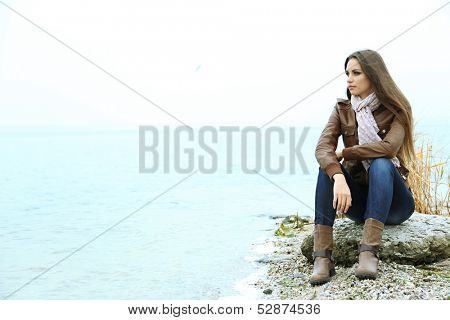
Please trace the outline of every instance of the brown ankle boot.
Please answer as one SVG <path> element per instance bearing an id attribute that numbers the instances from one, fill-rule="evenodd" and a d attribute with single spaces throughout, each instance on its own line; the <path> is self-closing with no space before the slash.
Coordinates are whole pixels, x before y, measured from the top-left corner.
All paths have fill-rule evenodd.
<path id="1" fill-rule="evenodd" d="M 323 284 L 331 280 L 331 278 L 335 273 L 334 262 L 331 256 L 332 255 L 333 241 L 333 229 L 331 226 L 323 225 L 316 224 L 314 230 L 314 252 L 313 256 L 314 262 L 313 272 L 309 282 L 313 285 Z"/>
<path id="2" fill-rule="evenodd" d="M 365 220 L 362 238 L 361 242 L 359 246 L 359 263 L 357 268 L 355 274 L 359 279 L 375 279 L 377 276 L 377 270 L 379 257 L 378 256 L 378 252 L 382 237 L 382 233 L 384 228 L 384 223 L 372 218 L 370 218 Z"/>

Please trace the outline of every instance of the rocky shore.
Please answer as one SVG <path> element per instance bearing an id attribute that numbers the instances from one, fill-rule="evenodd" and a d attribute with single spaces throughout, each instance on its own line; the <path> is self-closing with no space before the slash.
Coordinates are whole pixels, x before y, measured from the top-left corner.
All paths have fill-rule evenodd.
<path id="1" fill-rule="evenodd" d="M 353 254 L 355 258 L 348 264 L 348 259 L 344 259 L 347 263 L 337 263 L 336 268 L 337 273 L 330 282 L 320 286 L 311 286 L 308 281 L 313 269 L 310 256 L 311 238 L 314 226 L 311 218 L 297 216 L 273 217 L 276 225 L 275 235 L 267 241 L 268 246 L 273 248 L 272 252 L 257 261 L 267 266 L 267 277 L 256 282 L 255 287 L 262 291 L 265 299 L 297 299 L 301 300 L 322 299 L 450 299 L 450 260 L 449 221 L 448 217 L 431 218 L 416 212 L 409 220 L 398 226 L 387 226 L 386 231 L 387 237 L 381 252 L 381 259 L 379 263 L 379 274 L 377 280 L 359 280 L 354 274 L 356 266 L 357 244 L 362 227 L 355 224 L 347 218 L 337 219 L 335 223 L 335 233 L 338 237 L 335 241 L 335 247 L 347 247 L 355 246 Z M 354 228 L 354 237 L 349 237 L 348 228 Z M 344 249 L 336 255 L 348 254 L 348 250 Z M 424 236 L 423 223 L 429 232 Z M 399 226 L 404 228 L 403 232 L 399 232 Z M 421 233 L 415 236 L 414 232 Z M 434 256 L 429 252 L 434 251 Z M 409 233 L 408 238 L 404 235 Z M 340 238 L 339 234 L 345 235 Z"/>

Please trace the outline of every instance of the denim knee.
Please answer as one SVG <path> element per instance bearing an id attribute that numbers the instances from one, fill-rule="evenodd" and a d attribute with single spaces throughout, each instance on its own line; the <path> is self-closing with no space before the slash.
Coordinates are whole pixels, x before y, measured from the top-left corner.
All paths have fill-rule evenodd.
<path id="1" fill-rule="evenodd" d="M 318 178 L 320 179 L 321 178 L 325 178 L 331 181 L 331 178 L 330 180 L 325 170 L 323 170 L 320 166 L 319 169 L 319 174 Z"/>
<path id="2" fill-rule="evenodd" d="M 319 177 L 325 177 L 325 178 L 329 180 L 327 181 L 333 182 L 333 181 L 328 175 L 324 169 L 322 169 L 319 165 Z M 341 167 L 342 169 L 342 166 Z"/>
<path id="3" fill-rule="evenodd" d="M 385 222 L 386 225 L 398 225 L 402 223 L 410 218 L 414 212 L 414 210 L 409 213 L 406 213 L 402 215 L 389 215 Z"/>
<path id="4" fill-rule="evenodd" d="M 386 158 L 382 157 L 384 158 L 376 158 L 371 160 L 370 167 L 369 171 L 373 171 L 372 172 L 376 171 L 378 172 L 379 171 L 388 172 L 395 168 L 394 165 L 390 159 Z"/>

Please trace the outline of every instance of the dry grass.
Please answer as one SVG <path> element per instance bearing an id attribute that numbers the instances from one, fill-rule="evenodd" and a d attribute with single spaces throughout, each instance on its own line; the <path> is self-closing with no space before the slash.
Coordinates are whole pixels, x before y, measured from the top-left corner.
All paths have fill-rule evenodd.
<path id="1" fill-rule="evenodd" d="M 419 139 L 417 135 L 415 136 L 416 156 L 416 160 L 405 164 L 410 171 L 408 179 L 415 201 L 415 211 L 428 214 L 441 215 L 449 215 L 449 199 L 450 175 L 447 168 L 448 157 L 443 161 L 441 155 L 437 156 L 433 153 L 432 145 L 429 141 L 424 143 L 422 138 Z"/>

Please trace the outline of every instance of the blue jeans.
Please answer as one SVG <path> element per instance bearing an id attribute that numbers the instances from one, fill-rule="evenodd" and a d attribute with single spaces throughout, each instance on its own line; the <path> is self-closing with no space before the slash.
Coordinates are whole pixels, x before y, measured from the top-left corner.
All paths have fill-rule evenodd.
<path id="1" fill-rule="evenodd" d="M 386 224 L 396 225 L 405 221 L 411 216 L 415 209 L 414 199 L 411 190 L 406 187 L 403 180 L 398 171 L 390 160 L 386 158 L 376 158 L 371 161 L 368 173 L 369 186 L 364 186 L 359 184 L 354 181 L 345 168 L 341 165 L 345 178 L 351 192 L 352 204 L 346 214 L 347 217 L 358 223 L 362 223 L 369 218 L 373 218 Z M 333 189 L 334 183 L 320 167 L 319 172 L 316 189 L 315 202 L 315 224 L 321 224 L 333 226 L 335 218 L 336 212 L 332 205 L 333 197 Z"/>

